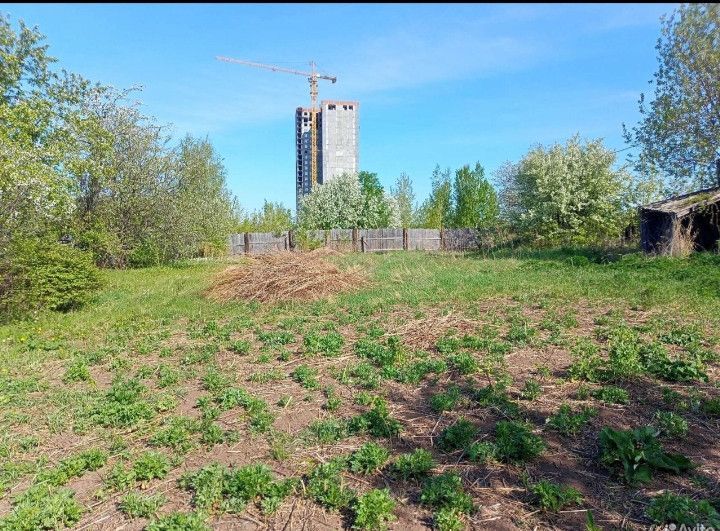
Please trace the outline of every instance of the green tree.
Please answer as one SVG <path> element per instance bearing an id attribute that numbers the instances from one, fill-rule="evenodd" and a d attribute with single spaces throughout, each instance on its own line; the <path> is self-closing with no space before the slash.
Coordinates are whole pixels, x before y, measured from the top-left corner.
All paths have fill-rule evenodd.
<path id="1" fill-rule="evenodd" d="M 429 196 L 422 204 L 418 210 L 417 217 L 417 225 L 421 227 L 430 228 L 439 228 L 452 226 L 452 190 L 451 171 L 448 167 L 445 171 L 441 171 L 439 163 L 433 171 L 431 184 L 432 188 Z"/>
<path id="2" fill-rule="evenodd" d="M 489 227 L 497 221 L 499 210 L 497 195 L 493 187 L 485 177 L 484 169 L 478 161 L 473 169 L 466 165 L 456 171 L 453 192 L 454 207 L 453 212 L 453 223 L 455 227 L 466 228 L 474 227 L 479 228 Z"/>
<path id="3" fill-rule="evenodd" d="M 405 228 L 412 227 L 415 214 L 415 196 L 411 179 L 404 171 L 397 179 L 394 188 L 390 189 L 392 194 L 398 207 L 401 227 Z"/>
<path id="4" fill-rule="evenodd" d="M 637 126 L 629 130 L 624 127 L 627 143 L 640 146 L 640 154 L 634 160 L 637 171 L 644 175 L 660 175 L 672 191 L 679 192 L 717 184 L 717 165 L 720 158 L 720 49 L 720 7 L 716 4 L 684 4 L 668 18 L 663 17 L 661 34 L 657 44 L 659 66 L 654 78 L 654 99 L 648 105 L 643 94 L 639 103 L 642 119 Z"/>
<path id="5" fill-rule="evenodd" d="M 556 144 L 547 148 L 539 146 L 530 151 L 518 164 L 506 166 L 501 180 L 503 188 L 501 196 L 507 202 L 503 207 L 503 213 L 512 223 L 516 230 L 528 240 L 540 245 L 573 244 L 596 244 L 618 237 L 627 222 L 628 200 L 631 191 L 632 179 L 624 169 L 615 169 L 616 154 L 604 146 L 600 139 L 582 143 L 577 135 L 564 145 Z"/>
<path id="6" fill-rule="evenodd" d="M 292 228 L 293 224 L 291 210 L 287 208 L 280 202 L 269 202 L 265 199 L 262 209 L 254 212 L 248 216 L 243 216 L 237 230 L 243 232 L 279 232 L 286 231 Z"/>
<path id="7" fill-rule="evenodd" d="M 363 208 L 360 217 L 359 226 L 363 228 L 379 228 L 395 226 L 400 222 L 397 219 L 397 206 L 393 198 L 388 196 L 380 182 L 376 173 L 365 171 L 360 171 L 357 177 L 360 184 L 363 200 Z"/>

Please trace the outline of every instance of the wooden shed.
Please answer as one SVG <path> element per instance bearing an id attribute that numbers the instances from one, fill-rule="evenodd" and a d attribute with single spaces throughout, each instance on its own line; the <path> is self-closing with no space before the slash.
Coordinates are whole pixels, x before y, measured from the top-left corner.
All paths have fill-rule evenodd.
<path id="1" fill-rule="evenodd" d="M 720 238 L 720 186 L 648 204 L 640 209 L 640 232 L 642 249 L 647 253 L 666 254 L 675 254 L 677 249 L 686 249 L 702 251 L 717 251 Z"/>

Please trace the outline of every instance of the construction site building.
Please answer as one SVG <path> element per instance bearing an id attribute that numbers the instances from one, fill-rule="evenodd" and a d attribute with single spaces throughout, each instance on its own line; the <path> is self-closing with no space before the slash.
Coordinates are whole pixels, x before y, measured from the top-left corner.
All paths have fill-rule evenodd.
<path id="1" fill-rule="evenodd" d="M 311 163 L 311 148 L 312 128 L 316 127 L 317 151 L 317 183 L 323 184 L 344 173 L 356 174 L 359 170 L 359 103 L 355 101 L 345 101 L 323 100 L 316 115 L 316 123 L 313 124 L 311 109 L 298 107 L 295 114 L 296 130 L 296 208 L 299 213 L 301 198 L 312 191 Z"/>

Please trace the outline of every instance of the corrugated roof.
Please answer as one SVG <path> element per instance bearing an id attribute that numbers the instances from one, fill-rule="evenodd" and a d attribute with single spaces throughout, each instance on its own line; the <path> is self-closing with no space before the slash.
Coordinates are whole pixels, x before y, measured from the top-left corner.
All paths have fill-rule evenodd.
<path id="1" fill-rule="evenodd" d="M 679 216 L 683 216 L 700 207 L 720 201 L 720 187 L 714 187 L 667 199 L 649 204 L 643 207 L 643 210 L 647 210 L 670 213 L 673 213 Z"/>

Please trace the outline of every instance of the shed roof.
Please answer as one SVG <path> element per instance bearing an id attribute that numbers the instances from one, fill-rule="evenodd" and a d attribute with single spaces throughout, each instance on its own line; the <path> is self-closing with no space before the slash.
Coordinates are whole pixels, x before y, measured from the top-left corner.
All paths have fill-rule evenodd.
<path id="1" fill-rule="evenodd" d="M 655 211 L 657 212 L 672 213 L 681 217 L 686 215 L 698 208 L 720 201 L 720 186 L 716 187 L 705 189 L 655 202 L 644 206 L 643 210 Z"/>

